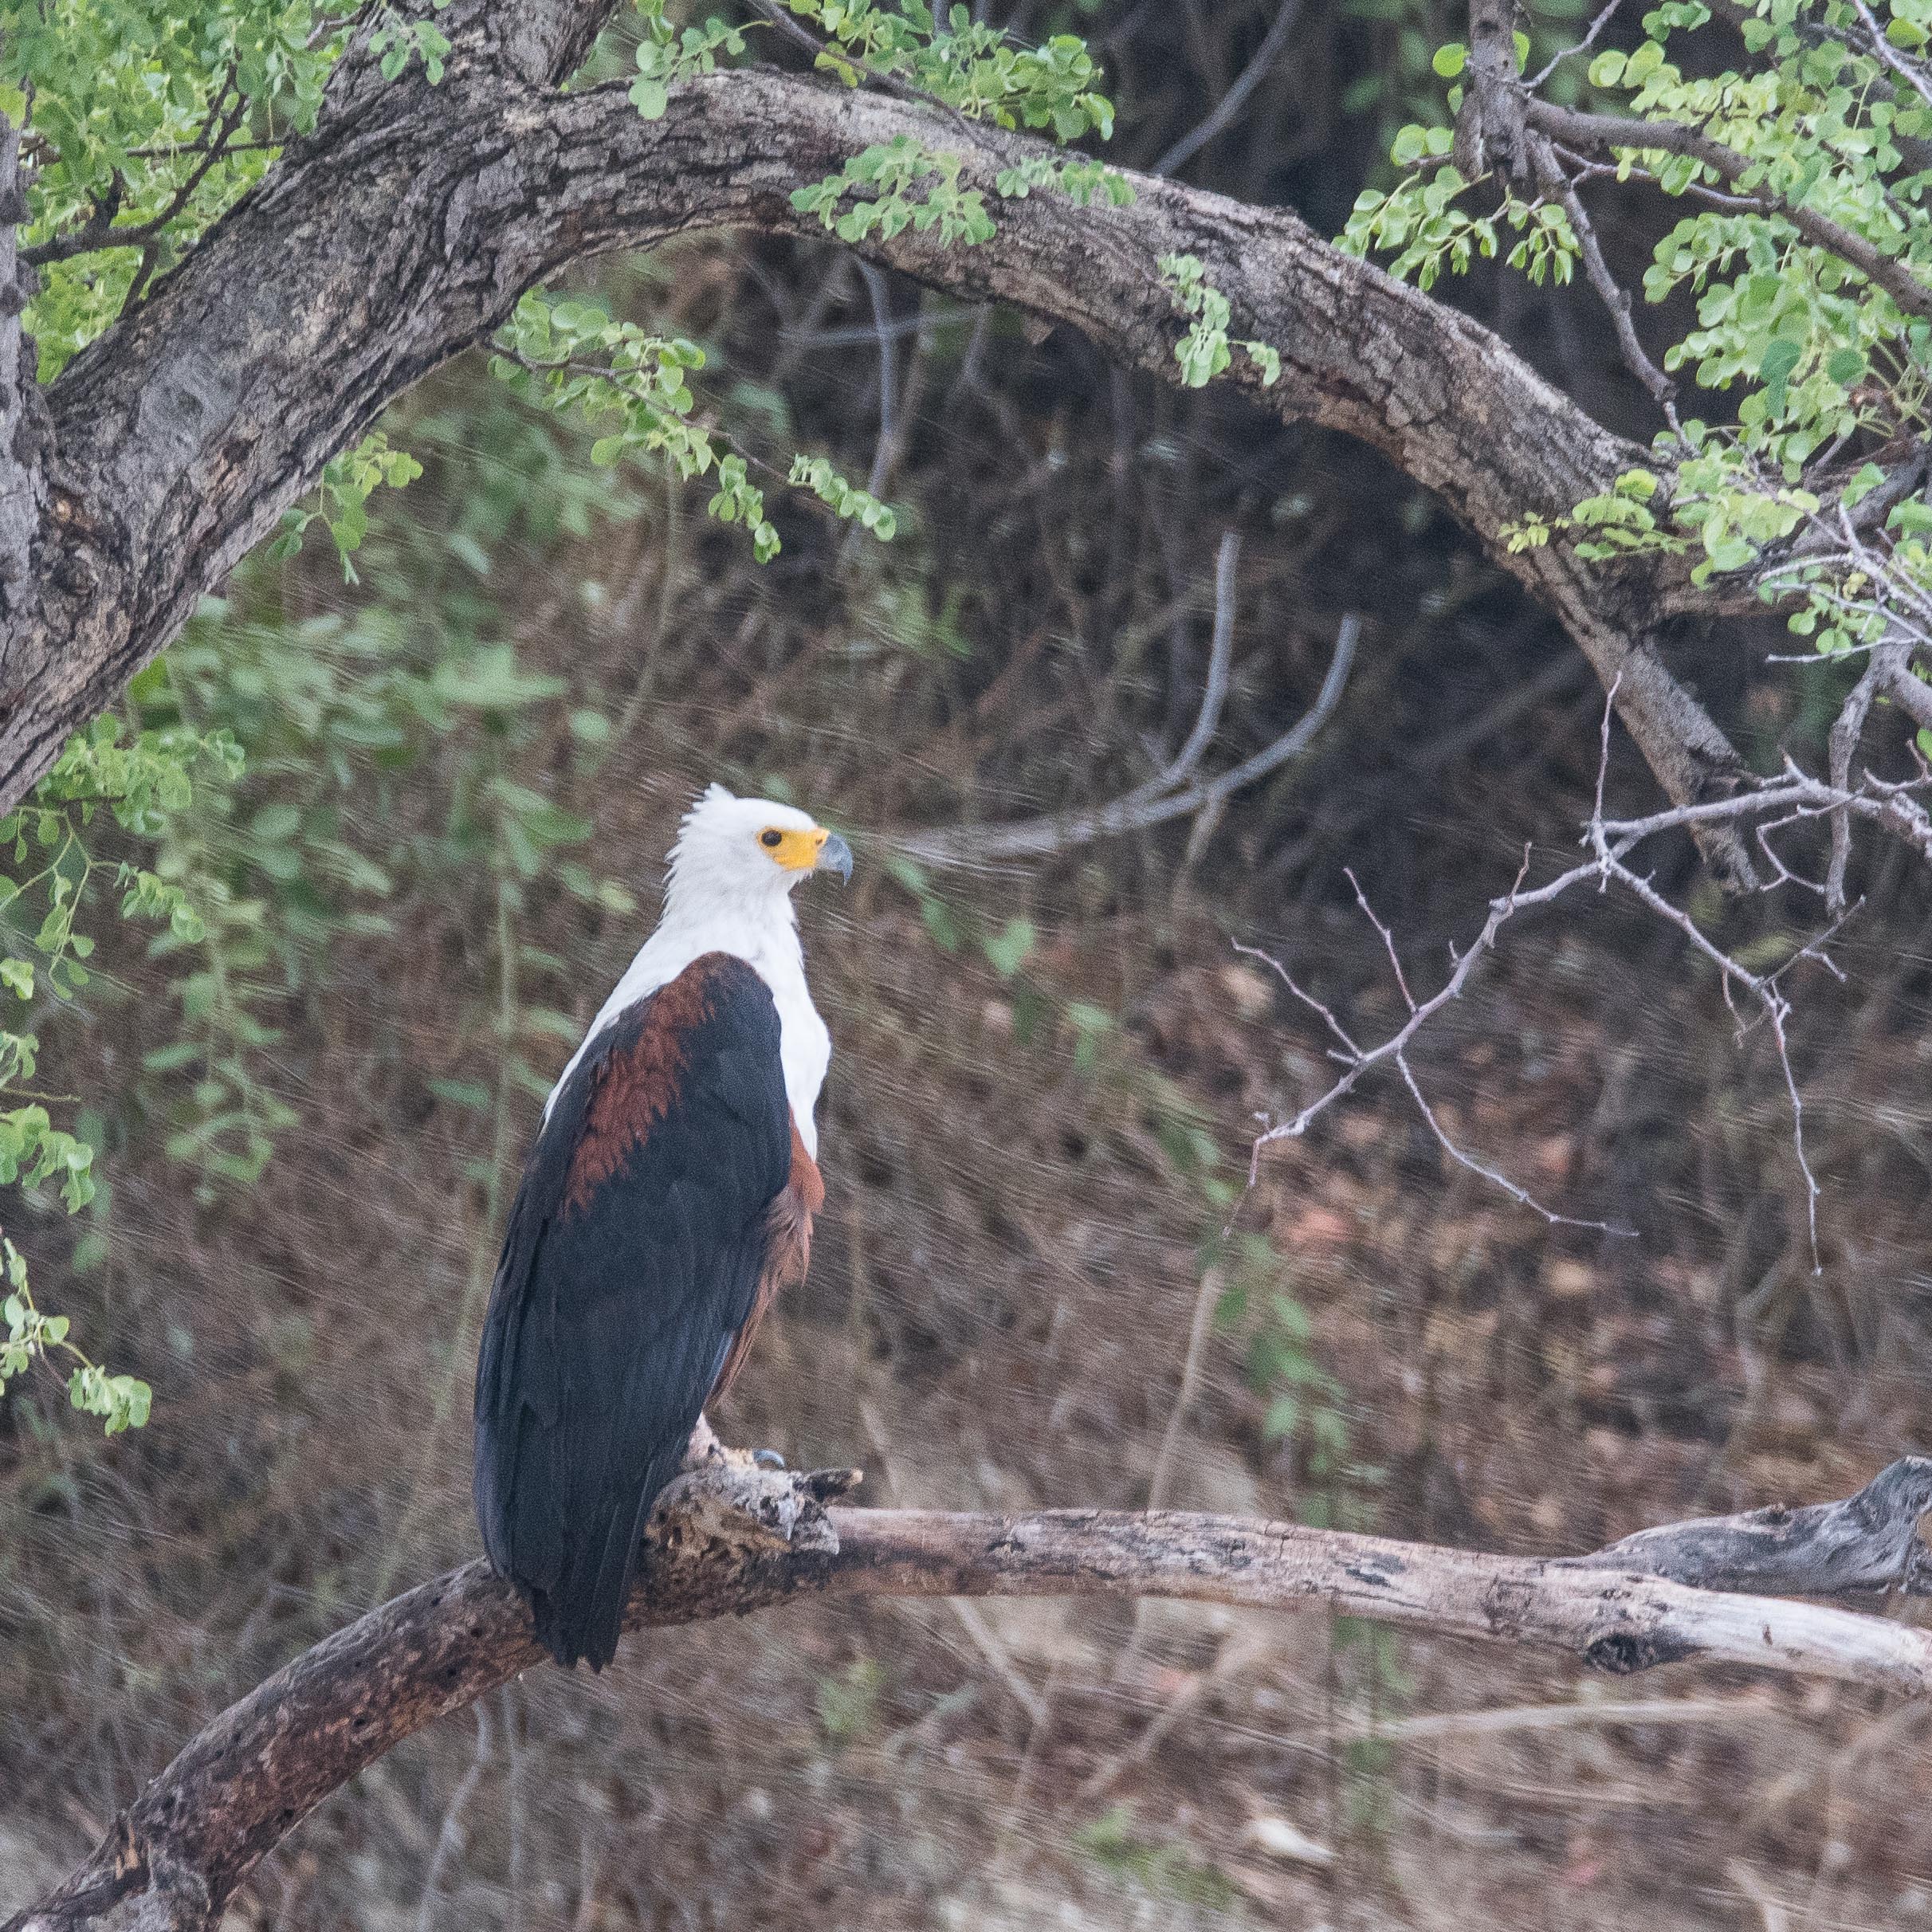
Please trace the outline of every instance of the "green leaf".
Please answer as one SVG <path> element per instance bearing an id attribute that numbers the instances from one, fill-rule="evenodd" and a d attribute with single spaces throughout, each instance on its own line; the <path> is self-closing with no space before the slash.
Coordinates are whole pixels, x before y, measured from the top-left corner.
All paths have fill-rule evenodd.
<path id="1" fill-rule="evenodd" d="M 257 839 L 267 843 L 283 843 L 293 836 L 301 825 L 300 809 L 293 804 L 279 803 L 265 806 L 255 814 L 249 824 L 250 834 Z"/>
<path id="2" fill-rule="evenodd" d="M 988 935 L 982 940 L 982 948 L 988 960 L 1001 978 L 1009 980 L 1015 976 L 1035 948 L 1038 933 L 1032 921 L 1023 915 L 1010 918 L 998 933 Z"/>
<path id="3" fill-rule="evenodd" d="M 1431 65 L 1435 73 L 1444 79 L 1453 80 L 1462 73 L 1467 62 L 1467 50 L 1465 43 L 1451 42 L 1439 47 L 1433 56 Z"/>
<path id="4" fill-rule="evenodd" d="M 489 1113 L 494 1110 L 495 1098 L 490 1088 L 478 1082 L 437 1077 L 427 1082 L 429 1090 L 438 1098 L 457 1107 L 480 1113 Z"/>

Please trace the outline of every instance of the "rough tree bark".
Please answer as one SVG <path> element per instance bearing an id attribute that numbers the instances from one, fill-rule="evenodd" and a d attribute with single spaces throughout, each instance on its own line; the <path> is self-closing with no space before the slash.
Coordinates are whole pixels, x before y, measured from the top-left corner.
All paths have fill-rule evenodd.
<path id="1" fill-rule="evenodd" d="M 661 120 L 642 121 L 618 86 L 563 92 L 611 0 L 457 0 L 438 20 L 454 42 L 445 79 L 432 88 L 417 65 L 391 84 L 353 53 L 336 72 L 320 122 L 128 316 L 78 356 L 45 394 L 52 450 L 25 478 L 41 496 L 27 581 L 0 611 L 0 810 L 21 795 L 74 727 L 101 708 L 388 402 L 498 326 L 523 291 L 578 259 L 709 228 L 819 236 L 788 198 L 866 147 L 905 134 L 964 154 L 999 223 L 992 242 L 948 248 L 912 231 L 866 244 L 869 257 L 961 297 L 997 300 L 1080 330 L 1121 363 L 1178 383 L 1177 320 L 1156 266 L 1163 253 L 1192 252 L 1232 305 L 1235 332 L 1277 346 L 1283 373 L 1268 390 L 1245 357 L 1224 376 L 1269 411 L 1358 436 L 1445 501 L 1498 560 L 1560 618 L 1593 665 L 1667 795 L 1680 804 L 1726 789 L 1742 768 L 1728 740 L 1657 654 L 1657 625 L 1692 599 L 1671 560 L 1588 567 L 1559 544 L 1510 555 L 1502 531 L 1530 510 L 1557 514 L 1650 456 L 1595 423 L 1481 326 L 1325 244 L 1294 216 L 1144 176 L 1129 209 L 1082 210 L 1050 191 L 999 202 L 992 174 L 1037 142 L 964 125 L 921 104 L 763 69 L 721 73 L 676 88 Z M 1706 849 L 1722 870 L 1749 873 L 1741 844 L 1721 829 Z"/>
<path id="2" fill-rule="evenodd" d="M 1932 1635 L 1865 1615 L 1722 1591 L 1773 1588 L 1799 1594 L 1926 1589 L 1927 1556 L 1917 1524 L 1932 1501 L 1932 1459 L 1905 1458 L 1844 1502 L 1663 1526 L 1581 1558 L 1507 1557 L 1263 1522 L 1170 1512 L 1048 1511 L 1023 1517 L 823 1506 L 857 1479 L 850 1471 L 794 1478 L 725 1471 L 692 1476 L 667 1498 L 626 1623 L 630 1631 L 746 1613 L 806 1596 L 1156 1596 L 1282 1610 L 1314 1605 L 1435 1634 L 1540 1646 L 1619 1674 L 1693 1659 L 1840 1679 L 1915 1698 L 1932 1698 Z M 146 1932 L 205 1932 L 263 1855 L 342 1783 L 420 1729 L 544 1659 L 516 1592 L 477 1561 L 396 1597 L 299 1657 L 207 1726 L 122 1813 L 96 1851 L 61 1886 L 0 1932 L 77 1932 L 134 1926 Z"/>

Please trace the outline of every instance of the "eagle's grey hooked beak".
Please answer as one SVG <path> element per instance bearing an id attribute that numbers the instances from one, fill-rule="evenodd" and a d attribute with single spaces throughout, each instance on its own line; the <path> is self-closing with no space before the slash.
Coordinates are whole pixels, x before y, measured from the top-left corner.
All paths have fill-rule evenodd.
<path id="1" fill-rule="evenodd" d="M 850 846 L 843 838 L 834 833 L 827 836 L 818 854 L 815 870 L 836 872 L 842 883 L 849 883 L 853 869 L 853 856 Z"/>

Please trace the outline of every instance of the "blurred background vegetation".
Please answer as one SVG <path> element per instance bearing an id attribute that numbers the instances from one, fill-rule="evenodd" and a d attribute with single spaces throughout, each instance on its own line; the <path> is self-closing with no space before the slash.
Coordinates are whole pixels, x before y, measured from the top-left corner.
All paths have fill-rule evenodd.
<path id="1" fill-rule="evenodd" d="M 569 291 L 704 350 L 691 387 L 756 456 L 817 450 L 897 512 L 890 543 L 776 492 L 774 561 L 650 468 L 592 465 L 591 438 L 465 362 L 424 384 L 382 426 L 422 474 L 374 496 L 346 564 L 323 533 L 250 563 L 126 698 L 128 727 L 186 728 L 214 747 L 191 803 L 102 847 L 152 875 L 159 925 L 106 927 L 80 977 L 36 988 L 41 1085 L 80 1097 L 98 1191 L 70 1220 L 53 1180 L 8 1209 L 39 1294 L 155 1396 L 147 1427 L 105 1438 L 32 1376 L 0 1408 L 0 1911 L 63 1871 L 184 1736 L 272 1667 L 396 1588 L 472 1556 L 468 1407 L 476 1334 L 507 1204 L 541 1096 L 646 929 L 676 817 L 708 779 L 803 803 L 858 847 L 853 889 L 802 906 L 814 984 L 837 1043 L 823 1135 L 831 1192 L 809 1283 L 770 1325 L 721 1427 L 808 1465 L 863 1464 L 868 1500 L 966 1507 L 1161 1502 L 1533 1551 L 1583 1548 L 1668 1516 L 1846 1492 L 1922 1436 L 1932 1326 L 1931 902 L 1902 850 L 1872 852 L 1843 983 L 1804 981 L 1793 1040 L 1824 1193 L 1824 1274 L 1812 1275 L 1781 1070 L 1675 933 L 1604 904 L 1528 929 L 1418 1056 L 1446 1125 L 1569 1215 L 1634 1226 L 1635 1240 L 1550 1227 L 1445 1158 L 1399 1088 L 1371 1087 L 1245 1181 L 1252 1133 L 1325 1083 L 1320 1035 L 1231 941 L 1262 945 L 1371 1033 L 1399 1003 L 1347 866 L 1431 984 L 1531 842 L 1564 848 L 1590 806 L 1602 697 L 1576 651 L 1426 497 L 1359 448 L 1120 373 L 1075 337 L 940 300 L 824 246 L 707 239 L 581 275 Z M 1312 1615 L 875 1603 L 652 1635 L 599 1682 L 539 1671 L 375 1766 L 269 1859 L 229 1922 L 264 1929 L 1215 1924 L 1889 1926 L 1932 1920 L 1924 1707 L 1683 1671 L 1632 1686 Z M 1110 159 L 1148 167 L 1189 140 L 1273 31 L 1285 45 L 1228 123 L 1175 163 L 1187 179 L 1341 229 L 1463 22 L 1427 1 L 1223 0 L 1019 5 L 993 14 L 1089 37 L 1120 113 Z M 1199 707 L 1220 540 L 1238 532 L 1234 677 L 1215 760 L 1268 744 L 1312 704 L 1346 613 L 1365 624 L 1350 684 L 1318 741 L 1196 838 L 1179 823 L 1018 866 L 917 868 L 893 836 L 1103 803 L 1175 753 Z M 1845 674 L 1761 668 L 1782 630 L 1735 624 L 1678 640 L 1702 695 L 1742 743 L 1818 759 Z M 1485 272 L 1445 290 L 1613 426 L 1647 421 L 1589 297 Z M 1668 884 L 1747 960 L 1790 949 L 1773 909 L 1721 902 L 1684 846 Z M 1608 219 L 1605 245 L 1636 280 L 1650 238 Z M 1534 10 L 1553 49 L 1577 35 L 1581 4 Z M 164 887 L 193 879 L 194 919 L 171 923 Z M 1620 755 L 1614 795 L 1654 795 Z"/>

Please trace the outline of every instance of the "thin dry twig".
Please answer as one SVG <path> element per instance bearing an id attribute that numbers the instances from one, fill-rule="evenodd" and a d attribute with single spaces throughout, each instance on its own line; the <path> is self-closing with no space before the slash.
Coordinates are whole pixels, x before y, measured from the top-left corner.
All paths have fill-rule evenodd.
<path id="1" fill-rule="evenodd" d="M 1624 363 L 1651 395 L 1681 441 L 1683 434 L 1675 413 L 1675 384 L 1650 357 L 1636 335 L 1629 294 L 1612 273 L 1574 182 L 1561 167 L 1553 144 L 1545 135 L 1530 134 L 1529 145 L 1532 161 L 1547 193 L 1556 195 L 1565 210 L 1582 254 L 1587 278 L 1610 316 Z"/>
<path id="2" fill-rule="evenodd" d="M 1504 928 L 1521 913 L 1547 907 L 1583 886 L 1617 886 L 1679 932 L 1716 971 L 1741 1043 L 1755 1023 L 1739 1011 L 1738 996 L 1753 1005 L 1774 1046 L 1789 1108 L 1794 1160 L 1804 1192 L 1808 1237 L 1814 1273 L 1823 1273 L 1817 1213 L 1821 1191 L 1806 1145 L 1804 1099 L 1791 1060 L 1789 1023 L 1793 1011 L 1781 981 L 1801 960 L 1838 972 L 1826 949 L 1849 917 L 1839 874 L 1817 886 L 1786 866 L 1767 841 L 1779 827 L 1824 819 L 1832 827 L 1854 817 L 1885 821 L 1932 862 L 1932 820 L 1913 794 L 1932 784 L 1932 772 L 1895 784 L 1867 775 L 1859 786 L 1814 779 L 1788 760 L 1782 772 L 1726 798 L 1667 809 L 1634 819 L 1608 819 L 1604 805 L 1616 681 L 1605 695 L 1593 806 L 1580 840 L 1591 854 L 1537 887 L 1526 886 L 1533 858 L 1529 850 L 1509 890 L 1490 901 L 1484 924 L 1435 993 L 1419 1001 L 1410 988 L 1389 927 L 1376 915 L 1352 870 L 1346 874 L 1359 906 L 1380 938 L 1408 1012 L 1404 1023 L 1376 1044 L 1365 1047 L 1349 1034 L 1330 1007 L 1302 987 L 1280 960 L 1262 948 L 1236 942 L 1235 951 L 1268 967 L 1294 999 L 1317 1015 L 1335 1041 L 1329 1054 L 1341 1069 L 1329 1085 L 1287 1120 L 1264 1121 L 1251 1145 L 1248 1188 L 1257 1184 L 1262 1150 L 1280 1141 L 1298 1138 L 1375 1069 L 1387 1066 L 1400 1078 L 1437 1142 L 1452 1159 L 1550 1223 L 1627 1235 L 1633 1231 L 1561 1215 L 1494 1167 L 1468 1153 L 1446 1130 L 1414 1070 L 1409 1052 L 1426 1027 L 1466 991 L 1482 961 L 1495 950 Z M 1661 834 L 1700 823 L 1753 822 L 1776 875 L 1761 890 L 1794 883 L 1825 897 L 1828 923 L 1773 971 L 1755 972 L 1720 946 L 1629 862 L 1639 846 Z"/>
<path id="3" fill-rule="evenodd" d="M 1590 49 L 1619 10 L 1623 0 L 1609 0 L 1593 20 L 1581 41 L 1556 53 L 1537 73 L 1524 82 L 1526 90 L 1533 92 L 1545 83 L 1564 61 Z"/>
<path id="4" fill-rule="evenodd" d="M 1255 53 L 1207 116 L 1171 145 L 1154 163 L 1149 171 L 1156 176 L 1168 177 L 1181 167 L 1229 124 L 1273 66 L 1290 39 L 1300 14 L 1302 0 L 1284 0 Z"/>

